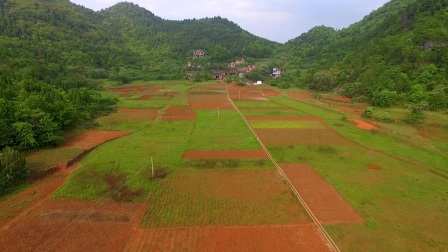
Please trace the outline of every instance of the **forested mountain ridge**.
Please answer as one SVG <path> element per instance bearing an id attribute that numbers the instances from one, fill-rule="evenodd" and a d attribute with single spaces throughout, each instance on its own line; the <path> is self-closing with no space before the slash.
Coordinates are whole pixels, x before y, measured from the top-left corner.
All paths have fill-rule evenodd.
<path id="1" fill-rule="evenodd" d="M 291 40 L 281 49 L 288 59 L 289 67 L 299 70 L 295 73 L 290 73 L 289 79 L 301 86 L 323 91 L 328 91 L 337 88 L 342 94 L 371 102 L 375 105 L 382 106 L 389 106 L 402 102 L 408 102 L 432 109 L 448 107 L 448 45 L 448 1 L 444 0 L 435 1 L 431 0 L 393 0 L 348 28 L 339 31 L 325 27 L 317 27 L 295 39 Z"/>

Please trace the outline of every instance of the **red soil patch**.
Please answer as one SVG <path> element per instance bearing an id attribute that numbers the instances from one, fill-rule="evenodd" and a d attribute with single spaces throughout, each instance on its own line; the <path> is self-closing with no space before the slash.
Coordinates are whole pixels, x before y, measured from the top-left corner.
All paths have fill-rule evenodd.
<path id="1" fill-rule="evenodd" d="M 424 138 L 429 140 L 444 141 L 448 140 L 448 134 L 444 133 L 443 130 L 444 129 L 434 128 L 422 128 L 418 130 L 418 135 L 419 135 Z"/>
<path id="2" fill-rule="evenodd" d="M 119 93 L 121 97 L 129 97 L 133 95 L 131 94 L 138 95 L 142 95 L 143 99 L 147 98 L 148 99 L 158 91 L 164 88 L 165 87 L 161 85 L 157 85 L 152 87 L 147 87 L 132 85 L 123 85 L 121 86 L 115 87 L 107 89 L 108 92 L 112 92 Z"/>
<path id="3" fill-rule="evenodd" d="M 341 196 L 332 185 L 328 183 L 320 177 L 318 173 L 314 171 L 311 166 L 304 164 L 282 164 L 281 167 L 285 174 L 299 193 L 303 197 L 305 202 L 310 208 L 319 221 L 323 224 L 352 223 L 363 223 L 364 221 L 362 217 L 354 211 L 354 210 Z"/>
<path id="4" fill-rule="evenodd" d="M 342 137 L 334 131 L 329 129 L 254 129 L 256 133 L 260 138 L 265 145 L 272 146 L 283 146 L 304 145 L 331 146 L 352 145 L 353 143 L 346 139 Z"/>
<path id="5" fill-rule="evenodd" d="M 282 93 L 274 89 L 263 89 L 262 92 L 265 96 L 280 96 L 281 94 Z"/>
<path id="6" fill-rule="evenodd" d="M 371 164 L 369 164 L 368 167 L 370 170 L 381 170 L 384 168 L 382 167 L 377 165 Z"/>
<path id="7" fill-rule="evenodd" d="M 355 125 L 358 128 L 364 130 L 370 131 L 376 129 L 377 129 L 377 127 L 371 124 L 361 120 L 357 119 L 349 118 L 348 121 Z"/>
<path id="8" fill-rule="evenodd" d="M 269 226 L 262 226 L 242 227 L 238 226 L 224 227 L 193 227 L 166 229 L 168 228 L 158 229 L 138 230 L 127 245 L 126 251 L 317 251 L 332 251 L 315 224 L 305 224 L 303 225 Z"/>
<path id="9" fill-rule="evenodd" d="M 183 158 L 186 159 L 268 159 L 268 157 L 264 150 L 259 150 L 192 150 L 185 152 Z"/>
<path id="10" fill-rule="evenodd" d="M 245 117 L 247 121 L 323 121 L 322 118 L 315 116 L 249 116 Z"/>
<path id="11" fill-rule="evenodd" d="M 228 87 L 228 91 L 230 98 L 234 101 L 268 101 L 268 99 L 264 97 L 263 93 L 255 87 L 253 86 L 238 86 L 234 84 L 227 86 Z"/>
<path id="12" fill-rule="evenodd" d="M 196 114 L 194 110 L 189 106 L 172 106 L 165 110 L 165 111 L 161 119 L 164 120 L 196 120 Z"/>
<path id="13" fill-rule="evenodd" d="M 137 226 L 147 206 L 146 204 L 122 203 L 90 201 L 60 200 L 48 200 L 26 215 L 18 221 L 7 227 L 3 227 L 0 231 L 0 243 L 4 251 L 82 251 L 123 251 L 130 233 Z"/>
<path id="14" fill-rule="evenodd" d="M 352 103 L 352 99 L 347 97 L 337 96 L 334 96 L 330 97 L 325 97 L 321 99 L 324 101 L 330 101 L 342 103 Z"/>
<path id="15" fill-rule="evenodd" d="M 81 148 L 79 149 L 89 150 L 105 142 L 124 136 L 131 134 L 131 132 L 121 131 L 105 131 L 91 130 L 93 131 L 88 131 L 69 140 L 64 143 L 60 147 L 65 148 L 63 147 Z"/>
<path id="16" fill-rule="evenodd" d="M 157 115 L 159 110 L 157 109 L 136 109 L 122 108 L 117 111 L 120 117 L 120 119 L 127 120 L 136 120 L 134 121 L 143 120 L 153 120 L 155 119 Z"/>
<path id="17" fill-rule="evenodd" d="M 232 103 L 228 100 L 227 95 L 223 94 L 211 94 L 195 95 L 191 95 L 191 94 L 188 96 L 188 100 L 193 110 L 217 110 L 218 108 L 221 110 L 234 110 Z"/>
<path id="18" fill-rule="evenodd" d="M 263 110 L 261 111 L 267 110 L 265 111 L 274 110 L 283 110 L 281 111 L 288 110 L 292 110 L 292 108 L 288 107 L 239 107 L 239 110 Z"/>

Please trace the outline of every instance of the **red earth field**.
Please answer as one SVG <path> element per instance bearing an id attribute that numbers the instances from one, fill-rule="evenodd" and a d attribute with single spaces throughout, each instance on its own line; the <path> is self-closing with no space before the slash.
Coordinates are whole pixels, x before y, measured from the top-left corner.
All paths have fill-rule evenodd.
<path id="1" fill-rule="evenodd" d="M 125 108 L 121 108 L 117 110 L 120 119 L 125 120 L 137 120 L 135 121 L 142 120 L 153 120 L 155 119 L 157 115 L 159 110 L 157 109 L 141 109 Z"/>
<path id="2" fill-rule="evenodd" d="M 180 228 L 144 229 L 137 230 L 132 237 L 131 241 L 127 245 L 125 251 L 264 251 L 268 252 L 275 251 L 314 251 L 318 252 L 331 251 L 330 247 L 325 241 L 320 232 L 315 224 L 304 224 L 300 225 L 251 226 L 234 226 L 224 227 L 220 226 L 212 227 L 184 227 Z"/>
<path id="3" fill-rule="evenodd" d="M 280 92 L 274 89 L 263 89 L 262 92 L 264 96 L 280 96 L 281 94 Z"/>
<path id="4" fill-rule="evenodd" d="M 238 86 L 234 84 L 227 86 L 229 97 L 234 101 L 268 101 L 268 100 L 261 91 L 254 86 Z"/>
<path id="5" fill-rule="evenodd" d="M 265 145 L 270 146 L 283 146 L 304 145 L 327 146 L 353 145 L 353 143 L 346 139 L 341 136 L 334 131 L 329 129 L 254 129 L 257 134 Z"/>
<path id="6" fill-rule="evenodd" d="M 221 110 L 234 110 L 233 106 L 228 99 L 227 95 L 223 94 L 201 95 L 191 95 L 191 93 L 188 97 L 188 100 L 193 110 L 218 110 L 218 108 Z"/>
<path id="7" fill-rule="evenodd" d="M 281 168 L 296 189 L 304 199 L 306 203 L 317 218 L 322 224 L 356 223 L 363 223 L 364 221 L 360 215 L 356 213 L 352 207 L 344 200 L 331 184 L 328 183 L 320 177 L 318 173 L 314 171 L 310 165 L 302 164 L 280 164 Z"/>
<path id="8" fill-rule="evenodd" d="M 194 110 L 189 106 L 172 106 L 165 110 L 165 111 L 161 119 L 164 120 L 196 120 L 196 114 Z"/>
<path id="9" fill-rule="evenodd" d="M 245 117 L 247 121 L 323 121 L 322 118 L 315 116 L 247 116 Z"/>
<path id="10" fill-rule="evenodd" d="M 266 152 L 261 149 L 259 150 L 192 150 L 185 152 L 183 158 L 186 159 L 268 159 Z"/>
<path id="11" fill-rule="evenodd" d="M 78 148 L 82 149 L 89 150 L 103 143 L 123 136 L 131 134 L 131 132 L 121 131 L 104 131 L 92 130 L 86 132 L 71 139 L 66 142 L 60 146 L 62 148 L 67 147 Z"/>
<path id="12" fill-rule="evenodd" d="M 377 129 L 377 127 L 371 124 L 361 120 L 357 119 L 350 118 L 347 120 L 356 126 L 356 127 L 360 129 L 369 131 Z"/>

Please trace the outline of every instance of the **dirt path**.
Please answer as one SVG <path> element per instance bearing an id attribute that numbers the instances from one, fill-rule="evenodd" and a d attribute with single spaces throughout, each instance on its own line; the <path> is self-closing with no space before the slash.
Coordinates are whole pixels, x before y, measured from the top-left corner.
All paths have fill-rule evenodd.
<path id="1" fill-rule="evenodd" d="M 323 227 L 317 218 L 313 213 L 300 194 L 294 187 L 293 185 L 281 168 L 269 152 L 250 124 L 246 119 L 238 108 L 233 102 L 228 91 L 228 98 L 232 104 L 235 109 L 239 114 L 258 141 L 272 162 L 276 167 L 281 176 L 288 182 L 288 184 L 293 191 L 296 196 L 316 225 L 319 231 L 318 234 L 324 238 L 324 243 L 329 247 L 331 251 L 340 251 L 340 250 L 330 236 Z"/>

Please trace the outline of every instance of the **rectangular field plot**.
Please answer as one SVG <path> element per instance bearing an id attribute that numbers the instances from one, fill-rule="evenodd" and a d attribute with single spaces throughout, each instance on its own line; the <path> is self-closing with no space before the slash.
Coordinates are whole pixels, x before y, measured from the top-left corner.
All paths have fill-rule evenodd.
<path id="1" fill-rule="evenodd" d="M 252 121 L 254 122 L 250 122 L 250 124 L 253 128 L 260 129 L 326 129 L 326 126 L 321 123 L 322 122 L 316 121 Z"/>
<path id="2" fill-rule="evenodd" d="M 241 113 L 245 116 L 304 116 L 308 115 L 303 112 L 296 110 L 292 109 L 288 110 L 282 109 L 277 109 L 273 108 L 273 109 L 267 109 L 261 110 L 262 109 L 251 110 L 241 110 Z"/>
<path id="3" fill-rule="evenodd" d="M 268 108 L 284 108 L 284 106 L 270 101 L 234 101 L 234 103 L 237 107 L 241 109 L 242 108 L 252 107 L 259 108 L 267 107 Z"/>
<path id="4" fill-rule="evenodd" d="M 330 146 L 349 145 L 353 145 L 353 143 L 340 136 L 340 135 L 333 131 L 328 129 L 255 129 L 256 134 L 257 134 L 265 145 L 270 146 L 284 146 L 303 145 Z"/>
<path id="5" fill-rule="evenodd" d="M 260 149 L 261 147 L 258 142 L 240 116 L 236 111 L 225 110 L 225 111 L 213 111 L 197 111 L 197 118 L 194 129 L 189 141 L 188 150 L 233 150 L 256 149 Z"/>
<path id="6" fill-rule="evenodd" d="M 276 170 L 182 170 L 174 173 L 167 179 L 160 183 L 156 191 L 149 196 L 149 207 L 142 222 L 142 227 L 176 227 L 222 225 L 240 225 L 247 226 L 254 225 L 299 224 L 310 223 L 309 218 L 300 204 L 295 198 L 288 187 L 283 183 Z"/>

